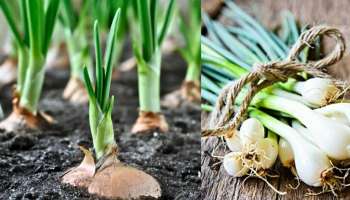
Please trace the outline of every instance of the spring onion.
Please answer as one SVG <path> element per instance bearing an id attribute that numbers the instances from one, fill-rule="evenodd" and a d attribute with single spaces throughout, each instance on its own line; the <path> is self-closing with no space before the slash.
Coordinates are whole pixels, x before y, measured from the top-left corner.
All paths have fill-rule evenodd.
<path id="1" fill-rule="evenodd" d="M 81 187 L 87 188 L 90 193 L 109 198 L 128 199 L 134 199 L 146 196 L 148 197 L 159 198 L 161 194 L 161 190 L 158 182 L 151 176 L 142 171 L 126 165 L 120 162 L 117 157 L 118 151 L 114 136 L 113 124 L 111 115 L 114 103 L 114 96 L 110 96 L 112 68 L 112 61 L 116 43 L 116 37 L 118 26 L 118 20 L 120 16 L 120 9 L 118 9 L 113 19 L 107 41 L 107 47 L 104 56 L 104 64 L 103 66 L 101 53 L 100 40 L 97 20 L 94 24 L 94 36 L 96 63 L 95 71 L 96 75 L 94 85 L 94 89 L 87 67 L 84 67 L 84 80 L 89 96 L 89 121 L 96 158 L 98 161 L 96 165 L 91 152 L 83 148 L 82 150 L 86 156 L 79 166 L 71 169 L 62 177 L 62 182 Z"/>
<path id="2" fill-rule="evenodd" d="M 89 66 L 91 66 L 90 52 L 89 49 L 88 36 L 89 36 L 87 31 L 89 23 L 88 19 L 89 13 L 91 9 L 91 1 L 83 1 L 81 7 L 79 11 L 74 6 L 72 1 L 68 0 L 64 0 L 62 3 L 62 7 L 60 15 L 60 21 L 63 27 L 66 45 L 69 58 L 70 66 L 70 78 L 64 90 L 63 94 L 63 98 L 75 103 L 86 103 L 88 100 L 88 95 L 84 88 L 83 81 L 83 71 L 82 67 L 85 62 Z"/>
<path id="3" fill-rule="evenodd" d="M 133 127 L 131 132 L 142 132 L 155 129 L 159 129 L 160 131 L 165 132 L 168 130 L 168 126 L 163 115 L 161 114 L 160 103 L 160 80 L 161 58 L 161 46 L 167 34 L 170 25 L 174 10 L 175 3 L 174 0 L 170 0 L 164 16 L 159 18 L 158 8 L 159 0 L 137 0 L 136 3 L 137 9 L 136 16 L 139 27 L 138 31 L 135 30 L 133 36 L 133 47 L 138 67 L 138 80 L 139 102 L 139 108 L 140 110 L 139 117 Z M 161 26 L 157 25 L 160 21 Z"/>
<path id="4" fill-rule="evenodd" d="M 184 102 L 200 102 L 200 97 L 199 76 L 201 71 L 200 62 L 200 58 L 201 54 L 200 45 L 201 18 L 201 4 L 200 0 L 191 0 L 187 2 L 187 9 L 179 11 L 180 18 L 179 23 L 179 28 L 182 34 L 183 38 L 185 42 L 184 46 L 179 48 L 179 51 L 187 63 L 188 65 L 186 75 L 184 80 L 180 89 L 166 95 L 162 103 L 164 106 L 171 107 L 176 107 L 180 106 Z"/>
<path id="5" fill-rule="evenodd" d="M 306 141 L 302 136 L 298 134 L 296 130 L 283 123 L 272 117 L 262 112 L 257 110 L 250 111 L 250 116 L 254 117 L 258 119 L 268 128 L 272 130 L 284 138 L 291 146 L 295 160 L 295 164 L 297 173 L 300 179 L 307 184 L 311 186 L 321 186 L 326 184 L 325 182 L 329 178 L 331 171 L 332 167 L 331 163 L 326 154 L 317 147 Z"/>
<path id="6" fill-rule="evenodd" d="M 29 125 L 28 115 L 37 119 L 39 118 L 38 111 L 38 104 L 43 84 L 44 76 L 44 68 L 45 60 L 54 27 L 60 1 L 56 0 L 47 1 L 39 0 L 25 0 L 18 3 L 18 4 L 13 1 L 0 1 L 0 6 L 4 14 L 15 41 L 18 55 L 18 70 L 15 100 L 14 111 L 7 120 L 3 121 L 0 126 L 7 130 L 14 130 L 19 128 L 19 124 L 26 124 L 26 127 L 36 128 L 37 124 Z M 15 16 L 11 4 L 16 4 L 20 9 L 20 17 Z M 21 116 L 26 116 L 22 118 Z"/>

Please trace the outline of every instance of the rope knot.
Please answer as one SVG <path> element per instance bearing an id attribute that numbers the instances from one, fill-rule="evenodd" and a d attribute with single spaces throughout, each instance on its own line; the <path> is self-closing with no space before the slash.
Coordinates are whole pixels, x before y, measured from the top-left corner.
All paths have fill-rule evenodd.
<path id="1" fill-rule="evenodd" d="M 281 62 L 268 62 L 270 63 L 266 63 L 260 64 L 258 63 L 253 65 L 253 72 L 257 73 L 259 75 L 259 79 L 261 80 L 274 81 L 279 81 L 284 82 L 288 80 L 288 76 L 285 72 L 286 68 L 285 70 L 283 63 L 281 66 Z"/>
<path id="2" fill-rule="evenodd" d="M 254 64 L 252 71 L 238 80 L 226 86 L 220 93 L 211 116 L 209 127 L 215 127 L 212 129 L 202 130 L 202 137 L 226 135 L 228 137 L 232 137 L 247 113 L 249 105 L 256 93 L 265 88 L 272 85 L 277 82 L 283 82 L 287 81 L 289 77 L 292 77 L 303 71 L 316 77 L 324 77 L 325 73 L 321 70 L 339 61 L 343 56 L 345 49 L 345 41 L 342 35 L 338 29 L 323 25 L 313 27 L 302 33 L 296 42 L 291 48 L 287 58 L 282 61 L 277 61 L 261 64 Z M 298 61 L 299 54 L 307 46 L 309 46 L 317 40 L 316 39 L 323 35 L 333 38 L 336 42 L 335 46 L 332 52 L 320 60 L 314 61 L 310 61 L 306 63 L 302 63 Z M 242 102 L 240 102 L 240 106 L 232 120 L 232 116 L 234 112 L 233 107 L 236 98 L 240 92 L 244 87 L 248 87 L 246 95 Z"/>

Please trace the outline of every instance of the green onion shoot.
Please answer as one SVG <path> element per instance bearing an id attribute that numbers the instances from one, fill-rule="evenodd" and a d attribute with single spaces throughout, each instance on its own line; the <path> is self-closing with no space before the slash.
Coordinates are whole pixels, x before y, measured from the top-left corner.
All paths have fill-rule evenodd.
<path id="1" fill-rule="evenodd" d="M 60 1 L 56 0 L 45 1 L 41 0 L 24 0 L 22 1 L 0 1 L 0 6 L 3 13 L 9 26 L 16 45 L 18 65 L 17 83 L 13 99 L 13 112 L 8 118 L 1 122 L 0 127 L 8 131 L 12 131 L 21 128 L 36 128 L 43 123 L 46 123 L 49 119 L 46 115 L 38 111 L 38 104 L 43 86 L 44 76 L 44 67 L 46 55 L 50 44 L 52 33 L 54 29 L 55 23 Z M 14 7 L 19 8 L 20 16 L 15 15 Z"/>
<path id="2" fill-rule="evenodd" d="M 120 16 L 120 9 L 118 9 L 113 19 L 107 41 L 107 46 L 104 56 L 103 62 L 100 44 L 98 21 L 94 22 L 94 38 L 96 62 L 95 73 L 96 74 L 95 81 L 93 82 L 86 67 L 84 67 L 84 80 L 89 96 L 89 121 L 97 165 L 91 151 L 81 148 L 85 155 L 84 159 L 80 165 L 69 170 L 65 174 L 62 178 L 62 182 L 70 184 L 79 187 L 87 188 L 90 193 L 109 198 L 128 199 L 134 199 L 142 197 L 148 197 L 159 198 L 161 194 L 161 190 L 158 182 L 151 176 L 142 171 L 124 164 L 119 161 L 117 157 L 118 153 L 118 149 L 114 137 L 114 133 L 112 117 L 112 113 L 114 102 L 114 96 L 110 95 L 112 69 L 113 69 L 112 62 L 114 58 L 113 53 L 115 51 L 119 18 Z"/>
<path id="3" fill-rule="evenodd" d="M 87 103 L 88 99 L 88 95 L 84 87 L 83 78 L 83 69 L 82 67 L 85 62 L 90 67 L 92 61 L 90 56 L 89 35 L 88 29 L 89 27 L 89 18 L 90 12 L 92 5 L 91 1 L 83 1 L 81 6 L 78 11 L 71 0 L 63 0 L 62 3 L 61 10 L 59 18 L 63 28 L 64 36 L 70 63 L 70 78 L 64 90 L 63 94 L 63 98 L 71 102 L 76 103 Z"/>
<path id="4" fill-rule="evenodd" d="M 161 60 L 161 46 L 168 32 L 171 23 L 175 5 L 174 0 L 170 0 L 164 15 L 160 15 L 158 7 L 159 5 L 159 0 L 137 0 L 133 2 L 136 3 L 136 22 L 139 26 L 138 30 L 135 30 L 133 36 L 133 46 L 138 68 L 138 80 L 139 102 L 139 108 L 140 110 L 138 118 L 132 129 L 132 133 L 143 132 L 157 129 L 165 133 L 168 129 L 168 126 L 164 116 L 161 114 L 160 101 L 160 82 Z"/>
<path id="5" fill-rule="evenodd" d="M 200 61 L 201 59 L 201 48 L 200 44 L 201 24 L 201 0 L 191 0 L 187 2 L 187 9 L 185 10 L 179 11 L 180 16 L 179 25 L 180 32 L 182 33 L 182 37 L 184 41 L 184 46 L 179 48 L 179 51 L 184 59 L 187 63 L 187 70 L 185 78 L 180 89 L 166 95 L 162 103 L 165 106 L 174 108 L 180 106 L 184 102 L 200 102 L 200 81 L 199 79 L 201 71 Z"/>

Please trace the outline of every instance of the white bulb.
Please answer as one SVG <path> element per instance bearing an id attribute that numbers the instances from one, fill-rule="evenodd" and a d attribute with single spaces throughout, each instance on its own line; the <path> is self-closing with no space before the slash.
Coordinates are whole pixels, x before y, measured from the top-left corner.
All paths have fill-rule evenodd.
<path id="1" fill-rule="evenodd" d="M 224 168 L 228 174 L 235 177 L 239 177 L 243 176 L 247 174 L 249 169 L 243 165 L 242 161 L 240 157 L 240 153 L 238 152 L 230 152 L 224 156 L 223 164 Z"/>
<path id="2" fill-rule="evenodd" d="M 304 99 L 310 103 L 315 104 L 313 105 L 321 106 L 325 105 L 337 95 L 340 91 L 335 85 L 332 80 L 324 78 L 312 78 L 305 81 L 296 82 L 296 83 L 293 89 L 298 93 L 303 96 Z"/>
<path id="3" fill-rule="evenodd" d="M 246 145 L 254 143 L 261 139 L 263 139 L 265 135 L 263 126 L 257 119 L 253 118 L 249 118 L 242 123 L 240 130 L 240 136 L 242 145 Z"/>

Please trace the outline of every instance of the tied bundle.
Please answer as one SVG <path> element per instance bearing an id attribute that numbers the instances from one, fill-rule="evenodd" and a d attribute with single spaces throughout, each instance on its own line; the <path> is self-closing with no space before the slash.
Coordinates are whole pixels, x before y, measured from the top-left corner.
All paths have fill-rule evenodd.
<path id="1" fill-rule="evenodd" d="M 263 64 L 255 64 L 254 69 L 249 73 L 238 80 L 227 85 L 225 87 L 221 92 L 216 102 L 215 107 L 211 115 L 211 119 L 209 125 L 210 129 L 202 130 L 202 137 L 226 135 L 228 137 L 232 137 L 235 129 L 239 127 L 247 112 L 251 101 L 256 94 L 263 89 L 278 82 L 286 82 L 289 77 L 293 77 L 302 71 L 315 77 L 326 78 L 332 78 L 328 74 L 324 72 L 324 69 L 338 62 L 343 56 L 345 49 L 345 42 L 343 37 L 339 30 L 330 26 L 320 25 L 321 26 L 316 26 L 302 33 L 297 41 L 291 49 L 287 58 L 283 61 L 275 61 Z M 310 46 L 322 35 L 333 38 L 335 40 L 336 44 L 332 52 L 331 52 L 324 58 L 317 61 L 312 61 L 304 63 L 298 61 L 299 54 L 306 46 Z M 238 111 L 232 119 L 230 119 L 234 112 L 235 99 L 243 88 L 243 87 L 249 84 L 249 89 Z M 339 86 L 344 87 L 346 84 L 342 81 L 338 80 L 334 80 Z"/>
<path id="2" fill-rule="evenodd" d="M 233 3 L 226 1 L 227 8 L 223 10 L 223 15 L 238 24 L 237 26 L 225 25 L 211 19 L 204 14 L 203 19 L 208 34 L 202 37 L 202 68 L 201 83 L 202 109 L 211 113 L 208 123 L 208 129 L 203 129 L 200 136 L 205 137 L 215 136 L 223 138 L 230 152 L 222 156 L 214 155 L 218 158 L 222 158 L 223 167 L 229 175 L 236 177 L 246 176 L 259 178 L 264 181 L 276 192 L 282 195 L 287 193 L 276 190 L 265 178 L 271 176 L 270 171 L 278 158 L 283 166 L 288 168 L 299 180 L 310 186 L 323 188 L 321 193 L 331 192 L 335 195 L 347 185 L 347 177 L 350 170 L 345 161 L 350 159 L 350 104 L 343 98 L 348 88 L 347 82 L 332 78 L 326 71 L 328 67 L 341 60 L 345 51 L 345 44 L 344 37 L 338 29 L 325 25 L 315 26 L 300 33 L 296 22 L 290 12 L 286 16 L 286 27 L 281 28 L 286 32 L 280 37 L 267 30 Z M 317 59 L 319 41 L 322 36 L 330 37 L 336 42 L 332 51 L 321 59 L 308 60 L 308 49 L 315 49 Z M 311 192 L 309 194 L 320 194 Z"/>

